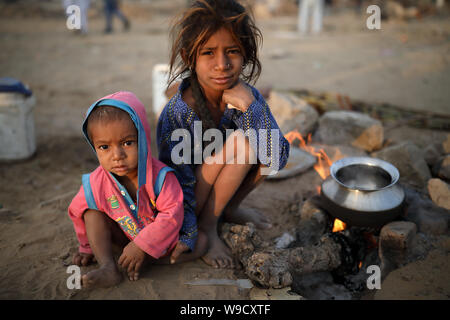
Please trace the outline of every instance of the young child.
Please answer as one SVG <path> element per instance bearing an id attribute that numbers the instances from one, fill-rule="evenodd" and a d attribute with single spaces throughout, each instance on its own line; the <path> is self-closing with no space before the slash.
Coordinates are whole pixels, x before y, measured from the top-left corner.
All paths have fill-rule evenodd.
<path id="1" fill-rule="evenodd" d="M 253 222 L 258 228 L 271 228 L 270 220 L 252 209 L 244 209 L 239 206 L 245 197 L 265 179 L 261 169 L 281 170 L 285 165 L 289 155 L 289 143 L 285 140 L 262 95 L 245 81 L 256 81 L 261 71 L 261 65 L 258 59 L 258 47 L 261 35 L 245 8 L 233 0 L 198 0 L 177 20 L 172 29 L 172 44 L 169 86 L 177 77 L 186 75 L 179 86 L 177 92 L 171 99 L 161 113 L 157 129 L 157 138 L 159 153 L 159 159 L 173 168 L 183 190 L 184 196 L 184 218 L 180 239 L 186 250 L 193 249 L 198 217 L 198 229 L 206 234 L 208 239 L 208 253 L 201 258 L 208 264 L 215 267 L 230 268 L 236 266 L 229 250 L 219 237 L 217 228 L 220 217 L 229 222 L 240 223 Z M 172 154 L 179 141 L 172 141 L 172 133 L 177 129 L 186 129 L 193 138 L 195 121 L 201 121 L 203 131 L 212 128 L 221 130 L 225 142 L 220 150 L 215 152 L 200 164 L 174 161 Z M 252 131 L 259 137 L 260 129 L 265 129 L 269 134 L 275 130 L 279 138 L 256 139 L 257 147 L 252 146 L 247 136 Z M 264 150 L 266 157 L 261 157 L 259 152 L 255 162 L 256 150 Z M 238 143 L 231 149 L 229 143 L 231 139 L 237 139 Z M 245 163 L 236 162 L 238 156 L 245 156 Z M 226 129 L 234 129 L 234 133 L 226 137 Z M 191 156 L 196 152 L 192 144 Z"/>
<path id="2" fill-rule="evenodd" d="M 83 133 L 96 154 L 101 165 L 91 173 L 83 176 L 83 184 L 68 208 L 69 215 L 72 220 L 80 244 L 79 251 L 73 258 L 73 263 L 84 266 L 96 260 L 100 267 L 82 276 L 82 287 L 108 287 L 118 284 L 121 280 L 121 273 L 114 260 L 113 243 L 124 248 L 118 262 L 119 266 L 127 271 L 130 280 L 138 280 L 141 266 L 146 262 L 156 262 L 167 263 L 170 254 L 172 262 L 179 256 L 182 251 L 175 249 L 183 219 L 183 196 L 181 187 L 172 170 L 157 159 L 152 158 L 150 144 L 150 130 L 144 106 L 132 92 L 118 92 L 100 99 L 89 107 L 83 126 Z M 201 256 L 202 250 L 198 245 L 195 251 L 180 256 L 178 263 Z"/>

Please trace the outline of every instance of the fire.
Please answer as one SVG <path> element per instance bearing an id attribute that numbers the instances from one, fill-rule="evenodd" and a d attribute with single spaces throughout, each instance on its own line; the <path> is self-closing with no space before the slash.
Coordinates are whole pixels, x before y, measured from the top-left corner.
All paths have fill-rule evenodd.
<path id="1" fill-rule="evenodd" d="M 302 136 L 297 130 L 289 131 L 285 136 L 286 140 L 291 144 L 297 139 L 299 143 L 298 147 L 306 151 L 317 158 L 317 162 L 314 166 L 315 170 L 319 175 L 324 181 L 330 174 L 330 168 L 332 164 L 331 160 L 322 148 L 318 152 L 314 147 L 310 145 L 311 141 L 311 134 L 307 135 L 306 142 Z M 346 224 L 339 219 L 335 219 L 333 228 L 332 232 L 338 232 L 346 229 Z M 316 189 L 318 194 L 320 194 L 321 188 L 319 185 Z"/>
<path id="2" fill-rule="evenodd" d="M 340 220 L 336 218 L 334 221 L 334 223 L 333 227 L 332 232 L 337 232 L 342 231 L 346 229 L 346 224 Z"/>
<path id="3" fill-rule="evenodd" d="M 299 148 L 300 148 L 306 151 L 317 158 L 317 162 L 314 166 L 314 168 L 319 175 L 324 180 L 329 176 L 330 172 L 330 167 L 333 163 L 323 149 L 316 151 L 314 147 L 310 146 L 311 140 L 311 134 L 308 134 L 306 142 L 302 136 L 296 129 L 287 133 L 285 137 L 291 145 L 295 139 L 299 139 Z"/>

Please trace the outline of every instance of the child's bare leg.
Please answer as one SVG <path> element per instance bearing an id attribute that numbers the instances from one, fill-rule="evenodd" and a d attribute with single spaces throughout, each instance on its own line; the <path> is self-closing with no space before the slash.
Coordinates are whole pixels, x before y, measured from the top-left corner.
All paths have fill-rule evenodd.
<path id="1" fill-rule="evenodd" d="M 268 218 L 259 212 L 249 208 L 242 208 L 240 205 L 250 192 L 254 190 L 257 186 L 263 182 L 266 177 L 265 175 L 261 175 L 261 169 L 264 165 L 256 164 L 252 168 L 224 210 L 224 217 L 225 221 L 234 223 L 243 224 L 251 222 L 258 228 L 263 229 L 267 229 L 272 226 Z"/>
<path id="2" fill-rule="evenodd" d="M 114 259 L 112 246 L 113 234 L 113 225 L 111 219 L 106 214 L 96 210 L 87 210 L 83 216 L 86 226 L 86 230 L 90 246 L 93 251 L 95 257 L 99 264 L 99 269 L 93 270 L 82 276 L 82 283 L 83 287 L 109 287 L 120 283 L 122 276 L 118 269 Z"/>
<path id="3" fill-rule="evenodd" d="M 219 164 L 211 164 L 205 163 L 198 167 L 196 172 L 197 180 L 196 188 L 197 210 L 200 210 L 199 221 L 199 228 L 205 232 L 208 238 L 209 249 L 206 255 L 202 257 L 205 262 L 215 267 L 234 267 L 233 259 L 229 250 L 220 238 L 217 232 L 217 226 L 218 220 L 224 209 L 227 204 L 234 195 L 252 167 L 255 160 L 254 155 L 246 138 L 240 142 L 234 145 L 234 151 L 228 144 L 228 153 L 227 151 L 227 142 L 221 151 L 213 157 L 224 160 Z M 238 163 L 235 158 L 240 154 L 245 154 L 245 159 L 244 163 Z"/>

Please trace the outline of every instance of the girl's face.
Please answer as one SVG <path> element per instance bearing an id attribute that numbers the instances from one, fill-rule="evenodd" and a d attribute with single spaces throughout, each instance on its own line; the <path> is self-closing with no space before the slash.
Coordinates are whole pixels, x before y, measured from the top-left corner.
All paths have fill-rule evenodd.
<path id="1" fill-rule="evenodd" d="M 90 136 L 96 151 L 97 156 L 101 166 L 106 170 L 120 177 L 126 176 L 133 181 L 137 177 L 138 155 L 138 148 L 137 131 L 131 119 L 126 119 L 122 120 L 117 120 L 106 123 L 94 123 L 90 128 Z"/>
<path id="2" fill-rule="evenodd" d="M 221 28 L 209 38 L 205 44 L 198 51 L 195 70 L 197 74 L 198 81 L 207 95 L 221 92 L 232 87 L 237 82 L 242 71 L 243 60 L 243 54 L 238 44 L 229 31 L 225 28 Z"/>

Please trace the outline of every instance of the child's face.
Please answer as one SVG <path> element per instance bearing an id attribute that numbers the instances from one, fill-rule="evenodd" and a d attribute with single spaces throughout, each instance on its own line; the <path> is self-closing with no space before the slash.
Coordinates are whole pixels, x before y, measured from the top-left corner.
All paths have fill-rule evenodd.
<path id="1" fill-rule="evenodd" d="M 243 55 L 238 44 L 229 31 L 225 28 L 221 28 L 209 38 L 207 42 L 200 48 L 197 57 L 195 69 L 199 83 L 207 93 L 213 91 L 223 91 L 232 87 L 237 82 L 242 71 Z"/>
<path id="2" fill-rule="evenodd" d="M 131 119 L 125 119 L 121 120 L 117 120 L 106 123 L 94 123 L 90 128 L 90 136 L 96 151 L 97 156 L 101 166 L 106 170 L 120 177 L 126 176 L 133 181 L 137 176 L 138 154 L 138 140 L 137 131 Z"/>

